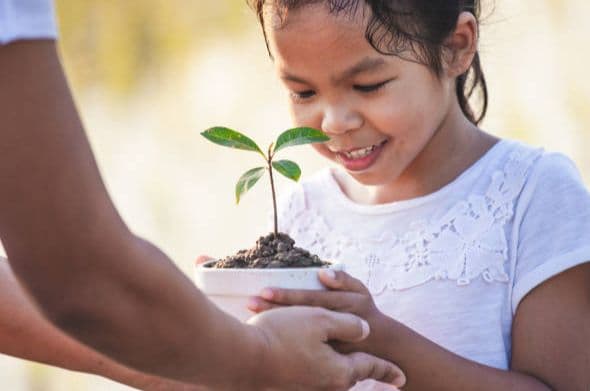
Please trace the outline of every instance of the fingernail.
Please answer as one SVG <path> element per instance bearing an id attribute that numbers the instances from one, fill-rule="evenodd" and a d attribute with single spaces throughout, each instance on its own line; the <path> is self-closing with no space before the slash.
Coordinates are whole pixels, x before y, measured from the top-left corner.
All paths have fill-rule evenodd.
<path id="1" fill-rule="evenodd" d="M 367 321 L 363 320 L 361 320 L 362 324 L 362 334 L 360 340 L 364 340 L 365 339 L 369 336 L 370 332 L 370 327 Z"/>
<path id="2" fill-rule="evenodd" d="M 256 311 L 258 308 L 258 301 L 254 298 L 249 298 L 247 303 L 247 307 L 249 310 Z"/>
<path id="3" fill-rule="evenodd" d="M 330 269 L 323 269 L 325 270 L 320 270 L 321 275 L 325 278 L 330 280 L 334 280 L 336 279 L 336 275 L 334 271 Z"/>
<path id="4" fill-rule="evenodd" d="M 395 378 L 392 384 L 397 388 L 399 388 L 403 387 L 406 383 L 406 379 L 404 374 L 402 373 Z"/>
<path id="5" fill-rule="evenodd" d="M 268 300 L 272 300 L 274 295 L 274 293 L 271 289 L 267 288 L 265 288 L 260 292 L 260 296 L 265 299 Z"/>

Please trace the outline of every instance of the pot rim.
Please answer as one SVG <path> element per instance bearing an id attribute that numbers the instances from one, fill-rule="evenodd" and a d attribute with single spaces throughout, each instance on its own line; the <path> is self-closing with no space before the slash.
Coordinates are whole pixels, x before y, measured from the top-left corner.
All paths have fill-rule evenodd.
<path id="1" fill-rule="evenodd" d="M 337 270 L 343 270 L 343 264 L 330 261 L 330 265 L 323 266 L 309 267 L 274 268 L 210 268 L 206 266 L 219 260 L 214 259 L 201 264 L 195 265 L 195 268 L 201 273 L 207 273 L 211 272 L 218 273 L 246 272 L 251 273 L 280 273 L 278 272 L 290 273 L 298 271 L 311 271 L 331 268 Z"/>

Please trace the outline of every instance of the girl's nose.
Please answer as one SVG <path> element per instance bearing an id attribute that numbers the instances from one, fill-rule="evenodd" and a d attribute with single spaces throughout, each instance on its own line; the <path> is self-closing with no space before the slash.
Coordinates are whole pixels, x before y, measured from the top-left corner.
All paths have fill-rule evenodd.
<path id="1" fill-rule="evenodd" d="M 328 108 L 324 111 L 321 125 L 324 132 L 329 135 L 337 135 L 346 133 L 352 130 L 358 129 L 362 127 L 363 121 L 361 115 L 353 110 L 343 106 L 333 106 Z"/>

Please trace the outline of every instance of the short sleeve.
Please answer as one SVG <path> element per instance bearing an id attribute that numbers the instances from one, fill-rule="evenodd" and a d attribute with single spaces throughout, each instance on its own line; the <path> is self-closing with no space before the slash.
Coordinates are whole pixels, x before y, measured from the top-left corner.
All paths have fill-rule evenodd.
<path id="1" fill-rule="evenodd" d="M 516 209 L 515 217 L 519 223 L 518 237 L 512 296 L 512 312 L 515 313 L 518 305 L 527 293 L 546 280 L 574 266 L 590 261 L 590 194 L 573 162 L 563 155 L 555 153 L 542 155 L 535 164 L 525 185 Z"/>
<path id="2" fill-rule="evenodd" d="M 57 36 L 57 26 L 55 16 L 53 0 L 0 0 L 0 44 L 5 44 L 15 40 L 26 39 L 55 39 Z"/>

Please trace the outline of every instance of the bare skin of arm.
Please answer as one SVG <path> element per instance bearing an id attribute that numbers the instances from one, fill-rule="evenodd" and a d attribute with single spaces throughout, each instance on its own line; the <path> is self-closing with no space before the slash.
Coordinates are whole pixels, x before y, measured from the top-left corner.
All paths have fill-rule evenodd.
<path id="1" fill-rule="evenodd" d="M 143 390 L 155 391 L 159 390 L 194 391 L 201 389 L 197 386 L 181 383 L 141 373 L 121 365 L 83 345 L 54 327 L 40 314 L 13 275 L 7 260 L 0 257 L 0 353 L 23 359 L 59 367 L 70 370 L 94 374 Z"/>
<path id="2" fill-rule="evenodd" d="M 267 387 L 317 389 L 344 389 L 359 379 L 370 377 L 391 381 L 402 376 L 394 365 L 366 354 L 340 355 L 327 345 L 328 339 L 357 340 L 363 335 L 362 320 L 356 316 L 309 308 L 296 308 L 291 311 L 273 311 L 253 319 L 251 324 L 243 324 L 220 311 L 196 288 L 160 250 L 131 233 L 116 211 L 103 184 L 61 66 L 54 41 L 34 40 L 11 43 L 0 48 L 0 235 L 14 273 L 48 319 L 59 328 L 89 346 L 123 364 L 141 371 L 185 382 L 210 386 L 217 390 L 231 389 L 260 390 Z"/>
<path id="3" fill-rule="evenodd" d="M 272 297 L 269 301 L 256 298 L 257 312 L 273 308 L 277 305 L 313 305 L 357 314 L 368 320 L 373 331 L 368 339 L 359 344 L 339 344 L 338 349 L 342 351 L 365 351 L 398 363 L 408 376 L 404 390 L 492 390 L 545 391 L 549 390 L 586 391 L 590 388 L 590 302 L 590 262 L 556 275 L 531 291 L 520 304 L 515 315 L 512 336 L 513 349 L 510 370 L 500 370 L 465 359 L 441 347 L 394 320 L 382 314 L 375 306 L 370 294 L 361 282 L 342 272 L 337 272 L 335 281 L 322 275 L 322 282 L 333 291 L 326 292 L 310 292 L 290 290 L 271 289 Z"/>
<path id="4" fill-rule="evenodd" d="M 556 390 L 588 391 L 590 387 L 590 263 L 586 263 L 561 273 L 535 288 L 520 303 L 514 320 L 512 333 L 513 345 L 511 369 L 537 377 Z"/>

